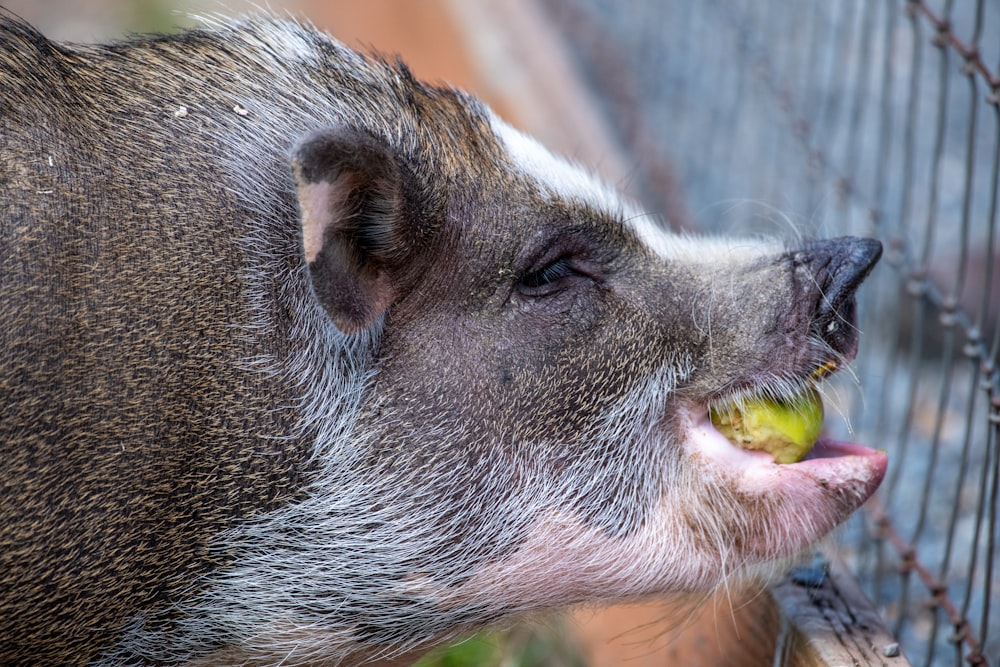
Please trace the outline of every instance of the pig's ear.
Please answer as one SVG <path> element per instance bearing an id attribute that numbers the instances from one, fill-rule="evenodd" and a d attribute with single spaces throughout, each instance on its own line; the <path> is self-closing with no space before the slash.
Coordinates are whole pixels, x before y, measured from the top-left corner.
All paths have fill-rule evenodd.
<path id="1" fill-rule="evenodd" d="M 363 330 L 385 312 L 397 295 L 390 272 L 406 244 L 403 235 L 405 208 L 401 168 L 390 148 L 368 134 L 347 128 L 332 128 L 308 136 L 293 150 L 292 166 L 297 186 L 305 253 L 316 295 L 339 329 L 348 335 Z"/>

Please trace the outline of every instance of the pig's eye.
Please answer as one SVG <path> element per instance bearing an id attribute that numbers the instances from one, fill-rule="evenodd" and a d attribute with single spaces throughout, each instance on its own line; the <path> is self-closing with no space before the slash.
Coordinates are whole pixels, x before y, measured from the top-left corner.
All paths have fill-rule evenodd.
<path id="1" fill-rule="evenodd" d="M 574 269 L 572 261 L 566 257 L 562 257 L 551 262 L 536 270 L 530 272 L 523 276 L 519 283 L 519 288 L 522 293 L 531 296 L 544 296 L 561 290 L 565 285 L 566 279 L 580 274 Z"/>

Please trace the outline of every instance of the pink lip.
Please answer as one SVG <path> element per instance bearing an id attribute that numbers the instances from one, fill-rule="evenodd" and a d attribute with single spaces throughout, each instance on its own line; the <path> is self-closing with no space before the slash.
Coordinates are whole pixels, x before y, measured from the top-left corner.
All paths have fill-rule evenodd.
<path id="1" fill-rule="evenodd" d="M 733 444 L 716 429 L 705 412 L 696 409 L 692 412 L 682 412 L 681 417 L 687 424 L 684 450 L 712 483 L 726 488 L 738 498 L 766 498 L 774 509 L 764 524 L 764 532 L 743 544 L 748 550 L 765 559 L 792 553 L 816 541 L 846 519 L 874 493 L 884 478 L 888 462 L 886 453 L 855 443 L 820 438 L 806 457 L 797 463 L 777 464 L 771 454 L 763 451 L 747 451 Z M 768 534 L 765 526 L 780 524 L 780 539 Z M 755 505 L 751 503 L 743 512 L 753 515 Z"/>

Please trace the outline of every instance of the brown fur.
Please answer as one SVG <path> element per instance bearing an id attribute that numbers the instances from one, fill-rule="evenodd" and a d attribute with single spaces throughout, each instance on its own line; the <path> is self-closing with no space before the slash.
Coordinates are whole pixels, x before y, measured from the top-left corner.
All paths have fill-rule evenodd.
<path id="1" fill-rule="evenodd" d="M 712 587 L 732 571 L 790 555 L 833 527 L 870 494 L 884 470 L 884 459 L 861 455 L 780 470 L 762 464 L 753 469 L 777 482 L 764 491 L 696 449 L 690 422 L 713 404 L 744 394 L 792 392 L 830 358 L 845 360 L 855 353 L 853 293 L 878 256 L 877 245 L 854 238 L 787 249 L 781 243 L 679 240 L 647 225 L 600 184 L 522 139 L 464 93 L 420 84 L 400 65 L 361 56 L 304 27 L 262 19 L 114 45 L 70 48 L 52 43 L 17 21 L 0 16 L 0 408 L 0 661 L 70 664 L 331 663 L 401 651 L 525 610 L 555 604 Z M 820 489 L 814 467 L 844 473 Z"/>

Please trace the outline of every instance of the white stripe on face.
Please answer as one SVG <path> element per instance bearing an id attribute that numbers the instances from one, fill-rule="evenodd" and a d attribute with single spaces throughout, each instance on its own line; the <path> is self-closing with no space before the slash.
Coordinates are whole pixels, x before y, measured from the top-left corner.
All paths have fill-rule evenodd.
<path id="1" fill-rule="evenodd" d="M 524 175 L 529 177 L 541 187 L 545 193 L 568 201 L 581 203 L 617 217 L 625 215 L 629 208 L 616 192 L 584 169 L 553 154 L 536 140 L 515 129 L 492 114 L 491 121 L 495 134 L 506 149 L 512 161 Z"/>
<path id="2" fill-rule="evenodd" d="M 546 194 L 571 202 L 580 203 L 618 219 L 645 245 L 655 254 L 665 258 L 674 254 L 671 248 L 676 244 L 678 237 L 658 224 L 652 216 L 643 212 L 589 172 L 577 165 L 553 154 L 536 140 L 518 131 L 494 115 L 490 119 L 496 135 L 520 171 L 539 185 Z"/>

